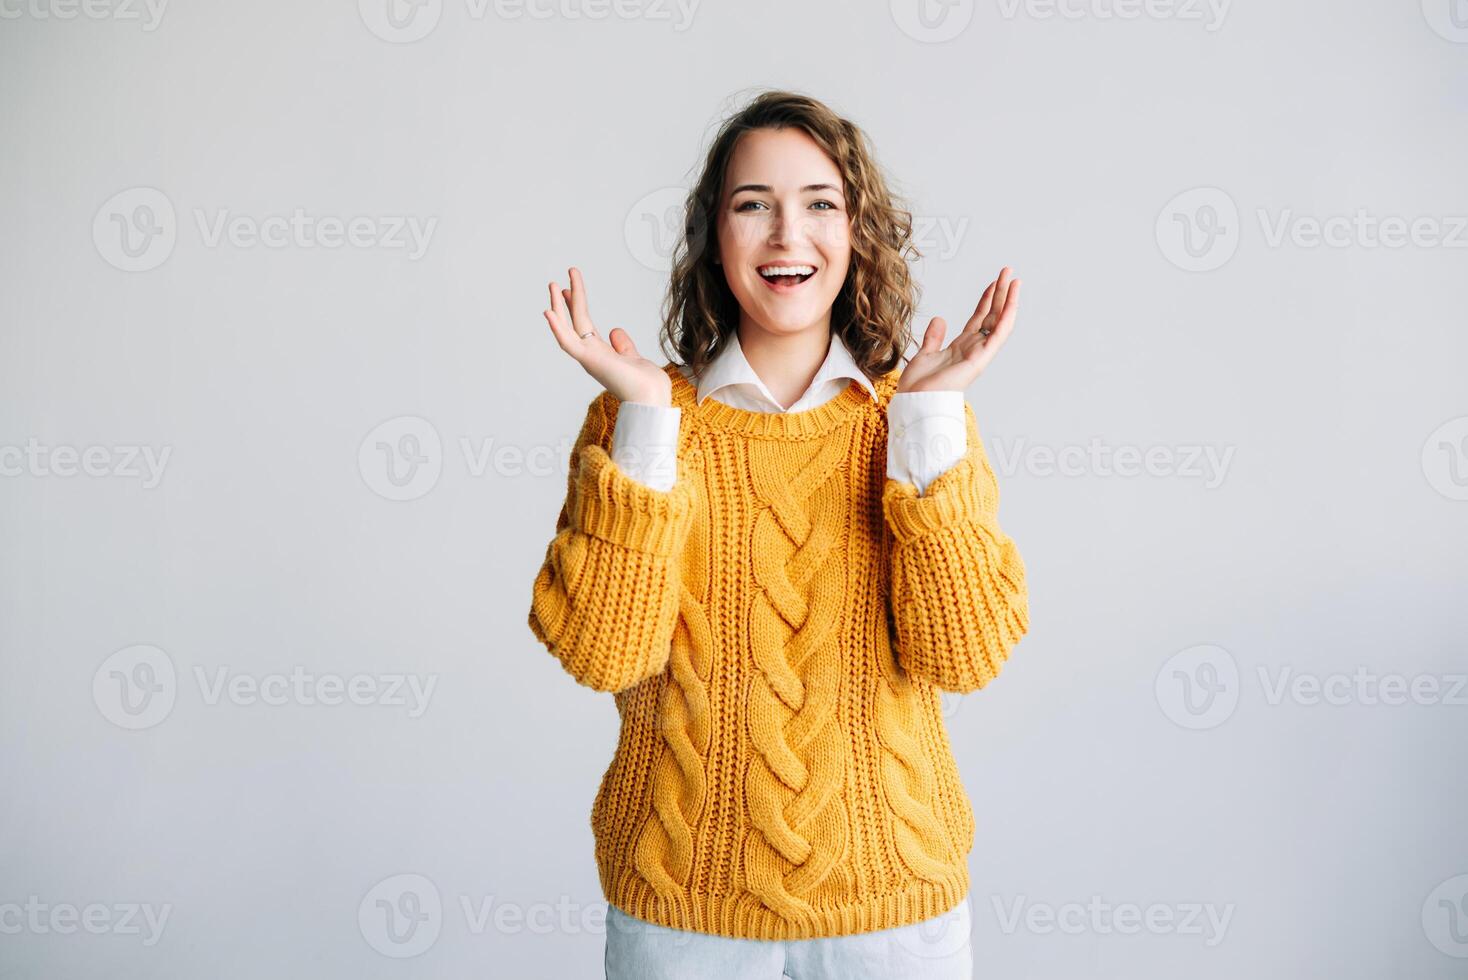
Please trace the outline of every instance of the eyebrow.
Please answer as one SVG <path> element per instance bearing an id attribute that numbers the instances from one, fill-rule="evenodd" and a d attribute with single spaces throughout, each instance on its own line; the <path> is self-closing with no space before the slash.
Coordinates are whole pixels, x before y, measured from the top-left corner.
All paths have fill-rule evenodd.
<path id="1" fill-rule="evenodd" d="M 743 184 L 731 189 L 730 195 L 736 194 L 742 191 L 771 192 L 772 186 L 764 184 Z M 804 192 L 824 190 L 829 190 L 837 193 L 841 192 L 839 187 L 828 183 L 818 183 L 803 186 L 800 191 Z"/>

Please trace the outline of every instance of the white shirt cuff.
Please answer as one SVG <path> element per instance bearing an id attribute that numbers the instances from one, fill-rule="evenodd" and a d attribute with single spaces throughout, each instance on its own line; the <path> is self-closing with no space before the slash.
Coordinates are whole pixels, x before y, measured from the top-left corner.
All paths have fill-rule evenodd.
<path id="1" fill-rule="evenodd" d="M 967 433 L 964 391 L 948 391 L 897 392 L 891 398 L 888 405 L 888 477 L 915 484 L 921 496 L 932 481 L 961 459 L 967 450 Z"/>
<path id="2" fill-rule="evenodd" d="M 631 402 L 620 402 L 612 441 L 611 458 L 627 475 L 655 489 L 666 492 L 672 489 L 676 480 L 677 449 L 681 414 L 681 408 L 674 406 L 662 406 Z"/>

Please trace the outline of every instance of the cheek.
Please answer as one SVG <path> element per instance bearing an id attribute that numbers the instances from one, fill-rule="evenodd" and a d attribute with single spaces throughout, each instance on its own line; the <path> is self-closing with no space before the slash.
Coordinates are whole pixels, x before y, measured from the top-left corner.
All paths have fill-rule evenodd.
<path id="1" fill-rule="evenodd" d="M 743 219 L 739 220 L 726 220 L 720 223 L 719 240 L 722 253 L 737 256 L 748 256 L 761 244 L 765 231 L 756 220 Z"/>
<path id="2" fill-rule="evenodd" d="M 844 227 L 832 232 L 828 240 L 821 246 L 827 260 L 829 268 L 843 278 L 851 261 L 851 246 L 848 232 Z"/>
<path id="3" fill-rule="evenodd" d="M 845 222 L 830 222 L 823 227 L 817 240 L 820 247 L 826 255 L 829 262 L 833 264 L 843 263 L 849 259 L 851 249 L 849 225 Z"/>

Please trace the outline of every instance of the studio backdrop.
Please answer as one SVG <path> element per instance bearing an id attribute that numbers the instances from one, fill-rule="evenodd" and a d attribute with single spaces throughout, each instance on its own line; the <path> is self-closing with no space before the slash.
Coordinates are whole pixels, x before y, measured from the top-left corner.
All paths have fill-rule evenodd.
<path id="1" fill-rule="evenodd" d="M 1468 9 L 1461 0 L 1313 3 L 1242 0 L 896 0 L 862 5 L 680 0 L 370 0 L 309 3 L 174 0 L 0 0 L 0 978 L 599 977 L 606 917 L 587 816 L 618 736 L 613 697 L 576 685 L 527 627 L 532 580 L 554 532 L 577 430 L 599 386 L 556 346 L 543 318 L 547 282 L 583 270 L 599 328 L 624 327 L 657 362 L 660 310 L 686 192 L 719 121 L 765 87 L 807 92 L 859 124 L 914 218 L 919 332 L 935 314 L 960 325 L 1003 264 L 1024 276 L 1026 306 L 1002 355 L 967 392 L 1002 492 L 1001 518 L 1028 566 L 1031 628 L 991 685 L 944 701 L 944 718 L 978 825 L 969 868 L 978 977 L 1449 979 L 1468 972 L 1468 382 L 1468 190 Z"/>

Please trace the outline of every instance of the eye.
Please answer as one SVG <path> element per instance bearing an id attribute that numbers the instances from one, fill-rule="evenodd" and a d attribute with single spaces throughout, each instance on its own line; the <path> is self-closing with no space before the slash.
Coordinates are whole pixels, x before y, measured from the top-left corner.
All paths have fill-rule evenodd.
<path id="1" fill-rule="evenodd" d="M 764 207 L 765 205 L 761 202 L 757 200 L 748 200 L 735 207 L 736 212 L 740 212 L 748 210 L 752 206 Z"/>
<path id="2" fill-rule="evenodd" d="M 823 200 L 820 200 L 813 202 L 812 207 L 819 205 L 824 205 L 823 210 L 838 210 L 838 208 L 831 202 Z"/>

